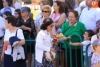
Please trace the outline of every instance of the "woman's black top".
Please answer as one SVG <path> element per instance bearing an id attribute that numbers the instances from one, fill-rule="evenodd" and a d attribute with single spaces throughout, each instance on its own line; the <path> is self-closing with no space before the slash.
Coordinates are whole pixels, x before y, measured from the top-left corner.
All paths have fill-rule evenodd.
<path id="1" fill-rule="evenodd" d="M 25 39 L 30 39 L 28 38 L 35 39 L 36 35 L 36 31 L 34 21 L 32 18 L 29 18 L 29 19 L 25 21 L 22 19 L 21 19 L 19 24 L 18 25 L 19 27 L 23 25 L 32 29 L 32 31 L 31 32 L 27 30 L 23 30 L 23 32 Z"/>

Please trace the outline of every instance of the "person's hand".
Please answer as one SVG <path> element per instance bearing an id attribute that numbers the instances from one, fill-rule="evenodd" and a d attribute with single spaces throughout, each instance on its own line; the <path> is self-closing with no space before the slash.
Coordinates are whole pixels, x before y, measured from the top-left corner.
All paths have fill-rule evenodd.
<path id="1" fill-rule="evenodd" d="M 23 25 L 22 24 L 21 29 L 26 30 L 27 30 L 27 27 Z"/>
<path id="2" fill-rule="evenodd" d="M 69 44 L 72 45 L 72 42 L 70 40 Z"/>
<path id="3" fill-rule="evenodd" d="M 70 40 L 72 38 L 69 36 L 68 35 L 67 40 Z"/>
<path id="4" fill-rule="evenodd" d="M 55 48 L 50 48 L 50 52 L 51 51 L 55 52 Z"/>
<path id="5" fill-rule="evenodd" d="M 5 41 L 4 44 L 6 45 L 10 45 L 10 42 L 9 41 Z"/>
<path id="6" fill-rule="evenodd" d="M 3 63 L 4 59 L 4 54 L 2 54 L 1 56 L 1 60 Z"/>

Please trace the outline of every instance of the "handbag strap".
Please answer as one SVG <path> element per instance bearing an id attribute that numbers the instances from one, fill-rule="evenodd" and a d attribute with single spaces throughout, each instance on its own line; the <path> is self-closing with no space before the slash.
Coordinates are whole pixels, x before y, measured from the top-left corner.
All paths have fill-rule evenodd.
<path id="1" fill-rule="evenodd" d="M 75 23 L 67 28 L 66 31 L 68 30 L 78 22 L 75 22 Z"/>
<path id="2" fill-rule="evenodd" d="M 17 36 L 17 32 L 18 30 L 17 28 L 15 36 Z"/>

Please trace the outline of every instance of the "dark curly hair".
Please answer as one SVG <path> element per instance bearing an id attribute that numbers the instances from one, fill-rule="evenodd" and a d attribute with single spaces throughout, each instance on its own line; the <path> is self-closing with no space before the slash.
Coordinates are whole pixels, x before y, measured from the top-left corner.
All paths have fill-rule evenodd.
<path id="1" fill-rule="evenodd" d="M 48 26 L 52 24 L 53 22 L 54 21 L 50 18 L 48 18 L 44 20 L 43 23 L 40 28 L 43 30 L 46 30 Z"/>
<path id="2" fill-rule="evenodd" d="M 60 14 L 64 12 L 65 12 L 65 4 L 63 2 L 59 1 L 55 1 L 53 2 L 57 4 L 58 7 L 59 5 L 59 12 Z"/>

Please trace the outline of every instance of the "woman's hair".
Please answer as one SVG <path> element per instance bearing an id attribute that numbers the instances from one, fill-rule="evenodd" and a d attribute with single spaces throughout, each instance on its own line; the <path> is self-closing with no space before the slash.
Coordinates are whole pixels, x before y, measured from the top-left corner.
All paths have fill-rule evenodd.
<path id="1" fill-rule="evenodd" d="M 64 12 L 65 12 L 65 7 L 63 6 L 65 6 L 63 2 L 59 1 L 55 1 L 55 2 L 57 5 L 58 7 L 59 5 L 59 12 L 60 14 Z"/>
<path id="2" fill-rule="evenodd" d="M 41 24 L 41 29 L 44 30 L 46 30 L 48 26 L 52 24 L 53 22 L 54 21 L 50 18 L 48 18 L 44 20 L 42 26 Z"/>
<path id="3" fill-rule="evenodd" d="M 75 0 L 65 0 L 65 2 L 68 6 L 69 11 L 70 10 L 74 10 L 75 2 Z"/>
<path id="4" fill-rule="evenodd" d="M 42 9 L 42 10 L 45 9 L 46 9 L 51 13 L 52 10 L 50 6 L 48 5 L 44 5 Z"/>
<path id="5" fill-rule="evenodd" d="M 91 38 L 95 33 L 91 30 L 86 30 L 86 33 L 87 31 L 89 38 L 90 36 L 90 41 L 91 39 Z"/>
<path id="6" fill-rule="evenodd" d="M 99 31 L 100 28 L 97 28 L 95 32 L 96 34 L 100 32 Z"/>
<path id="7" fill-rule="evenodd" d="M 79 16 L 78 12 L 74 10 L 71 10 L 69 13 L 71 12 L 74 13 L 74 14 L 78 21 Z"/>
<path id="8" fill-rule="evenodd" d="M 21 18 L 21 10 L 20 9 L 16 9 L 15 12 L 17 12 L 19 14 L 19 18 Z"/>
<path id="9" fill-rule="evenodd" d="M 44 5 L 48 5 L 52 6 L 50 2 L 48 1 L 50 0 L 41 0 L 41 3 Z"/>
<path id="10" fill-rule="evenodd" d="M 9 24 L 10 22 L 12 26 L 16 26 L 16 21 L 14 16 L 10 16 L 4 19 L 8 21 Z"/>
<path id="11" fill-rule="evenodd" d="M 7 17 L 12 16 L 11 12 L 7 11 L 3 14 L 7 16 Z"/>

